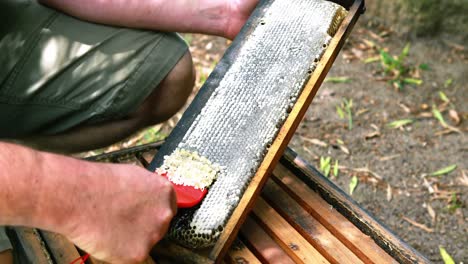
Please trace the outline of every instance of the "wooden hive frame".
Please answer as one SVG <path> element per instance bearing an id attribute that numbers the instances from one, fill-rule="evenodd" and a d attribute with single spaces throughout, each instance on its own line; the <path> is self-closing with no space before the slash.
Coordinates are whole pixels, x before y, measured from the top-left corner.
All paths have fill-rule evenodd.
<path id="1" fill-rule="evenodd" d="M 210 259 L 215 260 L 221 259 L 226 253 L 236 236 L 240 227 L 245 220 L 268 177 L 284 151 L 298 126 L 305 114 L 315 95 L 345 42 L 351 31 L 365 7 L 364 0 L 356 0 L 354 1 L 338 1 L 341 5 L 349 6 L 349 10 L 348 14 L 343 21 L 329 44 L 324 54 L 306 84 L 299 96 L 295 104 L 273 142 L 256 173 L 249 184 L 240 201 L 226 225 L 220 237 L 209 254 Z"/>

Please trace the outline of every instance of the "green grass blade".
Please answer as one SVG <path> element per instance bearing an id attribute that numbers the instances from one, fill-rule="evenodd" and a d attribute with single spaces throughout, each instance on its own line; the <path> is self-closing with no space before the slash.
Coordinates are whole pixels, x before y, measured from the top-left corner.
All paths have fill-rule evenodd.
<path id="1" fill-rule="evenodd" d="M 400 62 L 406 58 L 409 54 L 410 49 L 411 45 L 410 43 L 407 43 L 403 49 L 399 57 L 399 60 Z"/>
<path id="2" fill-rule="evenodd" d="M 328 77 L 323 81 L 333 83 L 348 83 L 352 81 L 352 79 L 348 77 Z"/>
<path id="3" fill-rule="evenodd" d="M 337 113 L 340 118 L 340 119 L 344 119 L 345 117 L 345 115 L 342 108 L 341 107 L 337 105 L 336 108 Z"/>
<path id="4" fill-rule="evenodd" d="M 432 111 L 434 116 L 440 123 L 443 127 L 448 127 L 448 125 L 445 120 L 441 113 L 434 104 L 432 108 L 433 109 Z"/>
<path id="5" fill-rule="evenodd" d="M 454 171 L 457 167 L 457 165 L 455 164 L 448 166 L 438 170 L 430 174 L 432 176 L 439 176 L 450 173 L 450 172 Z"/>
<path id="6" fill-rule="evenodd" d="M 439 246 L 439 248 L 440 254 L 444 262 L 444 264 L 455 264 L 455 261 L 453 259 L 448 253 L 442 246 Z"/>
<path id="7" fill-rule="evenodd" d="M 336 178 L 338 175 L 339 170 L 338 167 L 338 160 L 335 160 L 334 168 L 333 170 L 333 174 Z"/>
<path id="8" fill-rule="evenodd" d="M 349 184 L 349 190 L 351 195 L 352 195 L 354 191 L 358 184 L 358 178 L 355 176 L 353 176 Z"/>
<path id="9" fill-rule="evenodd" d="M 448 102 L 446 103 L 450 102 L 450 101 L 446 95 L 443 91 L 439 91 L 439 96 L 441 99 L 442 100 L 445 102 Z"/>
<path id="10" fill-rule="evenodd" d="M 410 78 L 404 78 L 403 81 L 405 84 L 409 84 L 420 85 L 424 82 L 420 79 Z"/>
<path id="11" fill-rule="evenodd" d="M 381 58 L 379 57 L 371 57 L 364 60 L 365 65 L 366 64 L 373 63 L 381 60 Z"/>

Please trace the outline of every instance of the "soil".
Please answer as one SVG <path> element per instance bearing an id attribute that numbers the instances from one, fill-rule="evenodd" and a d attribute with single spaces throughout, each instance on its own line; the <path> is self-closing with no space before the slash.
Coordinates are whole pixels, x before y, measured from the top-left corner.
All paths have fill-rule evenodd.
<path id="1" fill-rule="evenodd" d="M 290 144 L 294 150 L 316 167 L 320 169 L 320 157 L 331 157 L 332 163 L 339 161 L 339 176 L 330 176 L 330 180 L 348 193 L 351 179 L 355 175 L 359 182 L 351 197 L 409 244 L 432 261 L 442 262 L 438 247 L 443 246 L 456 262 L 468 261 L 468 218 L 466 206 L 468 202 L 468 146 L 466 136 L 468 120 L 468 47 L 439 38 L 425 39 L 408 39 L 387 28 L 373 26 L 362 19 L 356 26 L 350 38 L 331 69 L 328 77 L 348 77 L 347 82 L 324 82 Z M 407 42 L 412 44 L 406 64 L 415 68 L 422 63 L 425 70 L 414 70 L 407 76 L 423 80 L 422 85 L 407 85 L 399 90 L 388 82 L 389 76 L 384 73 L 379 62 L 363 63 L 365 59 L 379 56 L 375 45 L 393 54 L 399 54 Z M 197 90 L 229 45 L 229 41 L 215 37 L 189 34 L 184 36 L 190 44 L 197 73 Z M 348 129 L 348 119 L 340 119 L 336 109 L 345 98 L 353 100 L 352 114 L 353 128 Z M 449 130 L 441 125 L 431 111 L 436 107 L 442 114 L 447 123 L 456 129 Z M 412 119 L 413 123 L 397 129 L 388 126 L 393 120 Z M 456 164 L 456 169 L 441 176 L 430 176 L 431 172 Z M 449 101 L 441 100 L 440 91 L 445 94 Z M 177 120 L 170 120 L 169 127 Z M 455 111 L 460 121 L 454 116 Z"/>

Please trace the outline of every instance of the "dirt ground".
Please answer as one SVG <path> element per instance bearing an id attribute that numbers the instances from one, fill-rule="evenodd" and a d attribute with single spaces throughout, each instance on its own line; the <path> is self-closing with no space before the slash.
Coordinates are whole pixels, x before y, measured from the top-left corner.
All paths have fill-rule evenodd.
<path id="1" fill-rule="evenodd" d="M 337 176 L 330 179 L 348 193 L 351 177 L 357 176 L 359 183 L 352 196 L 358 202 L 409 244 L 433 261 L 442 262 L 438 248 L 442 245 L 457 262 L 468 261 L 468 234 L 467 215 L 468 186 L 467 177 L 468 161 L 466 133 L 467 129 L 468 91 L 466 84 L 468 80 L 468 64 L 465 47 L 459 53 L 439 39 L 403 39 L 393 32 L 386 38 L 372 38 L 375 29 L 358 24 L 349 42 L 333 66 L 328 76 L 345 76 L 351 79 L 346 83 L 324 83 L 310 108 L 304 121 L 289 145 L 320 169 L 319 157 L 329 157 L 333 160 L 339 160 L 339 165 L 344 167 Z M 419 73 L 422 85 L 405 86 L 400 92 L 385 81 L 380 81 L 380 63 L 363 63 L 358 56 L 372 56 L 373 50 L 360 49 L 368 39 L 398 55 L 408 41 L 411 45 L 408 61 L 412 65 L 427 64 L 430 70 Z M 353 128 L 349 131 L 346 120 L 340 119 L 335 109 L 344 98 L 353 99 Z M 431 112 L 433 107 L 439 109 L 448 123 L 461 131 L 448 133 Z M 457 165 L 456 169 L 439 177 L 423 177 L 428 174 L 451 165 Z M 400 129 L 393 129 L 388 126 L 393 120 L 412 119 L 413 123 Z M 449 116 L 450 109 L 454 110 L 462 120 L 459 124 Z M 448 104 L 442 100 L 439 91 L 443 92 L 448 98 Z"/>
<path id="2" fill-rule="evenodd" d="M 355 175 L 359 183 L 351 196 L 405 241 L 433 261 L 442 262 L 438 247 L 442 245 L 457 262 L 468 261 L 468 231 L 466 206 L 468 198 L 468 146 L 466 138 L 468 113 L 468 88 L 468 64 L 467 47 L 438 39 L 405 39 L 387 28 L 377 28 L 361 20 L 356 27 L 329 74 L 330 80 L 323 84 L 290 144 L 292 148 L 319 169 L 321 157 L 330 157 L 332 166 L 338 161 L 338 176 L 330 175 L 331 180 L 348 193 L 351 179 Z M 407 85 L 399 89 L 388 83 L 388 76 L 382 72 L 381 62 L 363 63 L 368 58 L 378 57 L 377 48 L 385 49 L 391 54 L 399 54 L 407 43 L 412 43 L 406 64 L 417 69 L 420 64 L 423 69 L 413 70 L 410 76 L 422 80 L 421 85 Z M 205 80 L 230 42 L 219 38 L 197 35 L 184 35 L 190 44 L 197 73 L 197 89 Z M 335 107 L 341 106 L 344 99 L 352 99 L 352 130 L 348 128 L 348 118 L 341 119 Z M 433 107 L 439 110 L 452 130 L 442 126 L 432 112 Z M 396 129 L 388 126 L 392 121 L 410 119 L 412 123 Z M 454 170 L 440 176 L 429 176 L 434 172 L 452 165 L 457 166 Z M 169 122 L 169 129 L 177 121 L 177 117 Z M 446 96 L 441 100 L 440 90 Z"/>

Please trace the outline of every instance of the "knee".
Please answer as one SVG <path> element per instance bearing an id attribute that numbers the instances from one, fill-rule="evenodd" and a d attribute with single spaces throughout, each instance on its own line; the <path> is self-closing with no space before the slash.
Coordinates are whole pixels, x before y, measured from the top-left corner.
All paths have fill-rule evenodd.
<path id="1" fill-rule="evenodd" d="M 187 51 L 175 66 L 151 94 L 144 103 L 143 108 L 143 114 L 145 115 L 146 125 L 150 125 L 162 122 L 168 119 L 179 111 L 183 107 L 191 93 L 195 82 L 195 71 L 193 66 L 191 54 Z"/>

